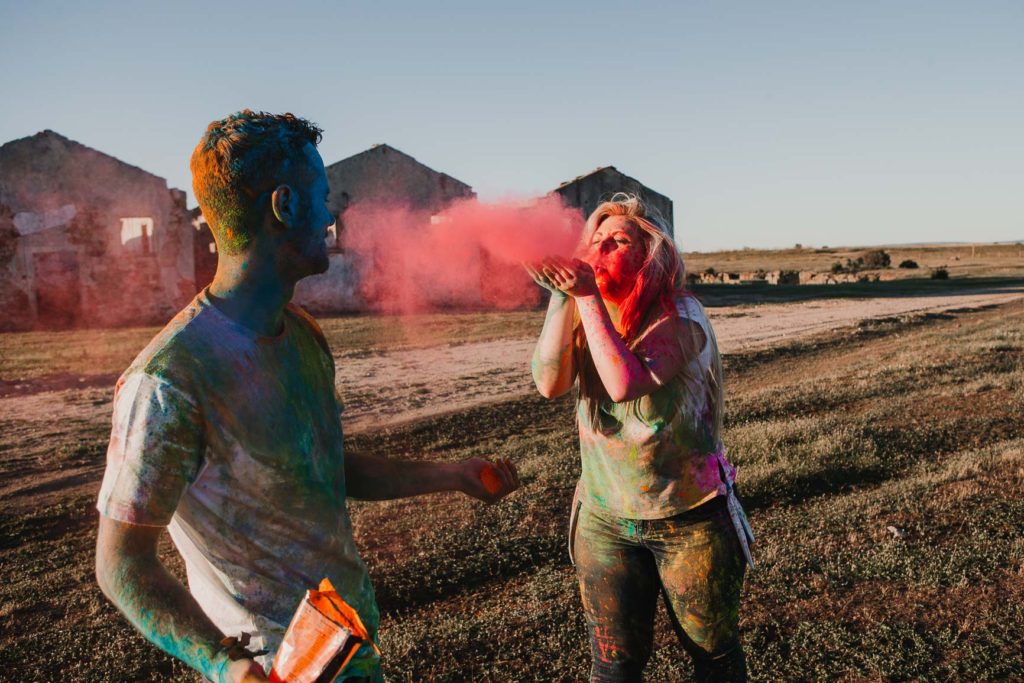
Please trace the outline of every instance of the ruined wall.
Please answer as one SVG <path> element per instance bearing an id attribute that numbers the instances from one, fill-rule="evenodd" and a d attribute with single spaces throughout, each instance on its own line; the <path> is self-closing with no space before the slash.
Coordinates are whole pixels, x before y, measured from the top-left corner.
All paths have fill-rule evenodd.
<path id="1" fill-rule="evenodd" d="M 553 192 L 563 198 L 567 205 L 580 208 L 585 219 L 591 214 L 599 204 L 608 200 L 615 192 L 626 192 L 639 195 L 645 202 L 658 210 L 674 230 L 674 212 L 672 200 L 665 196 L 645 186 L 637 180 L 622 173 L 612 166 L 598 169 L 591 173 L 563 184 Z"/>
<path id="2" fill-rule="evenodd" d="M 331 193 L 328 206 L 336 218 L 335 239 L 351 226 L 346 225 L 345 213 L 348 208 L 359 203 L 387 207 L 403 207 L 423 216 L 425 222 L 431 214 L 438 213 L 455 200 L 476 197 L 471 187 L 446 174 L 437 172 L 408 155 L 387 145 L 379 145 L 330 165 L 326 169 Z M 373 264 L 358 263 L 353 254 L 345 254 L 335 249 L 330 258 L 330 267 L 326 273 L 307 278 L 297 284 L 295 302 L 318 312 L 344 312 L 366 310 L 367 304 L 360 295 L 360 273 Z M 388 254 L 375 254 L 373 258 L 387 258 Z"/>
<path id="3" fill-rule="evenodd" d="M 193 242 L 194 278 L 197 293 L 211 283 L 215 275 L 218 261 L 218 255 L 215 240 L 211 230 L 199 208 L 196 207 L 190 210 L 191 224 L 193 228 Z"/>
<path id="4" fill-rule="evenodd" d="M 386 205 L 397 205 L 416 210 L 425 210 L 435 213 L 456 199 L 476 196 L 471 187 L 446 174 L 437 172 L 413 158 L 387 145 L 376 145 L 368 150 L 330 165 L 326 169 L 331 191 L 329 206 L 336 217 L 353 203 L 371 201 Z"/>
<path id="5" fill-rule="evenodd" d="M 5 308 L 0 326 L 10 329 L 164 323 L 191 299 L 195 292 L 192 232 L 183 191 L 168 189 L 165 180 L 47 130 L 34 136 L 10 142 L 0 148 L 0 213 L 11 217 L 0 221 L 0 298 Z"/>
<path id="6" fill-rule="evenodd" d="M 327 272 L 322 274 L 305 278 L 297 283 L 294 294 L 293 301 L 312 313 L 331 313 L 354 312 L 365 310 L 366 305 L 359 293 L 359 264 L 352 254 L 334 252 L 329 255 L 330 264 Z"/>

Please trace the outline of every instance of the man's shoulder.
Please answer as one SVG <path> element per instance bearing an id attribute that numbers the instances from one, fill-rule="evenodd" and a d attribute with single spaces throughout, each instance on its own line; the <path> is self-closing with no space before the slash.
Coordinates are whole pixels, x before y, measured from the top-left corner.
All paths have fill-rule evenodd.
<path id="1" fill-rule="evenodd" d="M 158 333 L 136 357 L 124 374 L 139 372 L 175 385 L 180 384 L 182 380 L 201 372 L 204 364 L 217 361 L 212 356 L 216 351 L 218 334 L 216 320 L 196 298 L 183 309 Z"/>
<path id="2" fill-rule="evenodd" d="M 299 323 L 300 327 L 304 329 L 316 339 L 317 343 L 328 356 L 332 355 L 325 335 L 318 321 L 308 312 L 300 306 L 291 302 L 286 307 L 287 312 Z"/>

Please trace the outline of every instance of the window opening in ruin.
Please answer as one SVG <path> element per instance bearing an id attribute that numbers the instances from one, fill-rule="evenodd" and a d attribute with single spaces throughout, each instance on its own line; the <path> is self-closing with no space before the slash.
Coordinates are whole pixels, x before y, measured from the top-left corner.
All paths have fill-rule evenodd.
<path id="1" fill-rule="evenodd" d="M 329 226 L 327 230 L 326 243 L 329 252 L 338 253 L 343 253 L 344 251 L 340 238 L 341 231 L 344 230 L 344 225 L 339 214 L 334 223 Z"/>
<path id="2" fill-rule="evenodd" d="M 121 219 L 121 244 L 132 251 L 143 254 L 149 254 L 153 252 L 151 242 L 153 231 L 153 219 L 149 217 L 127 217 Z"/>
<path id="3" fill-rule="evenodd" d="M 339 253 L 344 253 L 344 249 L 340 239 L 340 237 L 345 227 L 343 219 L 343 215 L 349 207 L 351 202 L 350 196 L 347 192 L 341 191 L 339 199 L 339 210 L 335 217 L 335 222 L 328 229 L 328 233 L 326 243 L 330 252 Z"/>

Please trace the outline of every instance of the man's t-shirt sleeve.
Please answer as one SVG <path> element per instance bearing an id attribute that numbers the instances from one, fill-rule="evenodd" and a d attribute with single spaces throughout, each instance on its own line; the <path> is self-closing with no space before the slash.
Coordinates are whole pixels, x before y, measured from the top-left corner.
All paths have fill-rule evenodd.
<path id="1" fill-rule="evenodd" d="M 186 488 L 196 477 L 202 460 L 202 428 L 198 409 L 188 396 L 167 382 L 142 372 L 133 372 L 126 377 L 115 393 L 112 431 L 107 453 L 106 469 L 97 505 L 100 514 L 116 520 L 140 525 L 165 526 L 169 523 Z"/>

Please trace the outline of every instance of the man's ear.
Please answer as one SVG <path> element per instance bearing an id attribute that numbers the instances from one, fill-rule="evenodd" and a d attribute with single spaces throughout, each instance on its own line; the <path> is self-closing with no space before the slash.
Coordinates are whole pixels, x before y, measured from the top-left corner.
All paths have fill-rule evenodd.
<path id="1" fill-rule="evenodd" d="M 280 185 L 272 192 L 271 202 L 271 206 L 276 219 L 287 227 L 294 225 L 297 213 L 297 195 L 289 185 Z"/>

